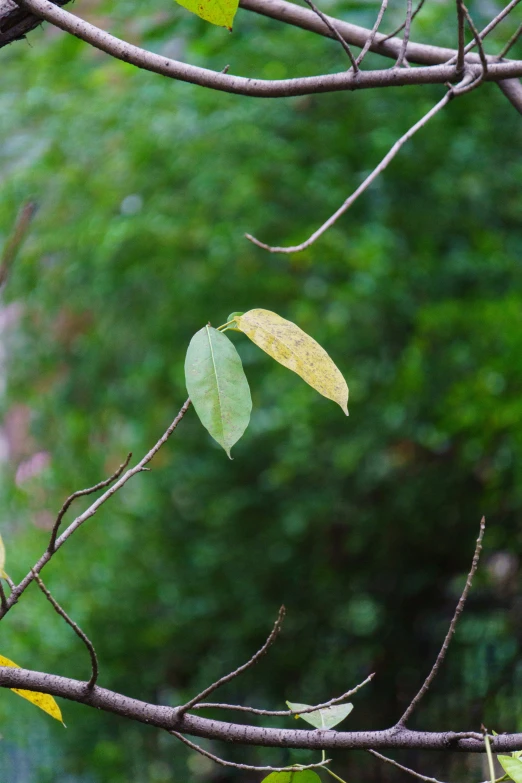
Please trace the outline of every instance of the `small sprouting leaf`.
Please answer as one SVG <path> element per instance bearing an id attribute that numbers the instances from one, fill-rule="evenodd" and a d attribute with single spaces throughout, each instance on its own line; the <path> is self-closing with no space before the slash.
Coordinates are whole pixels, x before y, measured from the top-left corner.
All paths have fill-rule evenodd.
<path id="1" fill-rule="evenodd" d="M 47 713 L 55 719 L 63 723 L 63 720 L 60 708 L 52 696 L 50 695 L 23 689 L 11 688 L 13 692 L 26 699 Z M 0 666 L 20 668 L 20 666 L 9 659 L 0 655 Z"/>
<path id="2" fill-rule="evenodd" d="M 4 570 L 5 566 L 6 555 L 5 548 L 1 534 L 0 537 L 0 578 L 6 579 L 7 575 Z"/>
<path id="3" fill-rule="evenodd" d="M 240 357 L 231 341 L 223 334 L 210 326 L 206 326 L 194 335 L 188 347 L 185 363 L 185 373 L 187 389 L 197 414 L 210 435 L 223 447 L 229 457 L 231 447 L 239 440 L 249 423 L 252 404 L 249 386 L 245 375 Z"/>
<path id="4" fill-rule="evenodd" d="M 508 776 L 516 783 L 522 783 L 522 761 L 519 759 L 512 756 L 502 755 L 498 755 L 497 759 Z"/>
<path id="5" fill-rule="evenodd" d="M 234 18 L 238 8 L 239 0 L 176 0 L 179 4 L 204 20 L 212 23 L 216 25 L 225 27 L 231 31 Z"/>
<path id="6" fill-rule="evenodd" d="M 321 779 L 316 773 L 311 770 L 290 770 L 286 771 L 276 772 L 271 773 L 265 778 L 263 779 L 262 783 L 321 783 Z"/>
<path id="7" fill-rule="evenodd" d="M 347 717 L 353 709 L 353 704 L 350 703 L 323 708 L 317 710 L 312 712 L 301 714 L 298 711 L 308 709 L 314 705 L 309 705 L 298 703 L 294 703 L 287 701 L 286 703 L 291 710 L 298 713 L 296 717 L 301 718 L 315 727 L 319 729 L 331 729 Z"/>
<path id="8" fill-rule="evenodd" d="M 243 316 L 244 314 L 243 312 L 239 312 L 237 311 L 230 314 L 227 319 L 227 323 L 232 321 L 239 317 Z"/>
<path id="9" fill-rule="evenodd" d="M 348 389 L 345 379 L 325 350 L 311 337 L 293 323 L 268 310 L 255 309 L 234 318 L 240 330 L 244 333 L 259 347 L 284 366 L 300 375 L 307 383 L 325 397 L 337 402 L 347 416 Z"/>

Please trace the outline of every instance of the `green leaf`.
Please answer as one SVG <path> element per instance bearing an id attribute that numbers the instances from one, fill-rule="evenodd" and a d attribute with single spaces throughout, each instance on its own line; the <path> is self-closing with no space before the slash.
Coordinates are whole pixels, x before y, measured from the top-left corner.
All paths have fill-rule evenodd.
<path id="1" fill-rule="evenodd" d="M 345 379 L 324 349 L 311 337 L 293 323 L 268 310 L 255 309 L 234 318 L 239 329 L 244 333 L 257 345 L 274 359 L 299 375 L 311 386 L 324 396 L 338 403 L 347 416 L 348 389 Z"/>
<path id="2" fill-rule="evenodd" d="M 512 756 L 500 755 L 496 758 L 506 773 L 516 783 L 522 783 L 522 761 Z"/>
<path id="3" fill-rule="evenodd" d="M 277 772 L 270 773 L 267 777 L 263 779 L 262 783 L 320 783 L 321 779 L 316 773 L 311 770 L 291 770 L 287 771 Z"/>
<path id="4" fill-rule="evenodd" d="M 308 713 L 295 715 L 297 718 L 301 718 L 315 727 L 321 729 L 331 729 L 347 717 L 353 709 L 353 704 L 347 703 L 348 704 L 336 705 L 321 709 Z M 287 701 L 286 703 L 291 710 L 298 712 L 307 709 L 314 705 L 309 705 L 298 703 L 294 703 Z"/>
<path id="5" fill-rule="evenodd" d="M 197 414 L 210 435 L 223 447 L 229 457 L 231 448 L 240 438 L 248 425 L 252 406 L 250 391 L 240 358 L 234 346 L 226 336 L 210 326 L 206 326 L 194 335 L 188 347 L 185 363 L 185 373 L 187 389 Z"/>
<path id="6" fill-rule="evenodd" d="M 230 313 L 227 319 L 227 323 L 232 321 L 239 317 L 243 316 L 244 314 L 243 312 L 238 312 L 238 311 Z"/>
<path id="7" fill-rule="evenodd" d="M 225 27 L 231 31 L 234 18 L 238 8 L 239 0 L 177 0 L 177 3 L 206 21 L 216 25 Z"/>

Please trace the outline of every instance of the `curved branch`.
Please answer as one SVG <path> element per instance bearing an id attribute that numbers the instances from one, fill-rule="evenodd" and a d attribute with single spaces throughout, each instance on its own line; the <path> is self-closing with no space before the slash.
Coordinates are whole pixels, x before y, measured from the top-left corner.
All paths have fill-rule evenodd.
<path id="1" fill-rule="evenodd" d="M 441 100 L 403 135 L 394 144 L 380 162 L 359 186 L 329 218 L 313 233 L 303 242 L 298 245 L 285 247 L 281 246 L 271 246 L 258 240 L 250 234 L 244 234 L 247 239 L 259 247 L 271 253 L 291 254 L 303 251 L 310 246 L 332 226 L 337 222 L 337 221 L 367 189 L 379 175 L 383 172 L 398 153 L 404 144 L 437 113 L 449 103 L 453 96 L 453 90 L 449 89 Z"/>
<path id="2" fill-rule="evenodd" d="M 230 93 L 258 97 L 284 97 L 389 86 L 399 86 L 453 82 L 457 78 L 455 65 L 443 65 L 415 69 L 370 71 L 362 73 L 344 72 L 315 76 L 271 81 L 234 76 L 187 64 L 147 51 L 115 37 L 46 0 L 19 0 L 21 5 L 52 24 L 114 57 L 143 69 L 171 78 Z M 486 79 L 493 81 L 522 76 L 522 60 L 490 65 Z M 454 50 L 449 50 L 450 55 L 454 55 Z"/>
<path id="3" fill-rule="evenodd" d="M 12 589 L 11 593 L 7 599 L 5 606 L 0 606 L 0 620 L 16 603 L 22 594 L 50 560 L 54 554 L 66 541 L 85 521 L 94 516 L 100 507 L 113 495 L 122 488 L 127 481 L 138 473 L 147 470 L 146 466 L 168 439 L 174 431 L 190 406 L 190 397 L 186 401 L 173 421 L 158 441 L 140 461 L 132 468 L 126 471 L 109 489 L 87 508 L 84 512 L 74 519 L 56 541 L 53 550 L 47 549 L 46 551 L 22 581 Z"/>
<path id="4" fill-rule="evenodd" d="M 228 723 L 186 714 L 180 717 L 176 708 L 151 704 L 96 686 L 90 691 L 84 682 L 55 675 L 8 667 L 0 667 L 0 687 L 27 689 L 63 698 L 149 725 L 169 731 L 173 730 L 196 737 L 263 747 L 278 747 L 319 750 L 338 749 L 410 749 L 446 751 L 451 750 L 478 753 L 486 753 L 483 734 L 472 732 L 422 732 L 396 728 L 374 731 L 339 732 L 331 730 L 278 729 Z M 494 752 L 509 752 L 522 747 L 522 734 L 500 735 L 489 739 Z"/>

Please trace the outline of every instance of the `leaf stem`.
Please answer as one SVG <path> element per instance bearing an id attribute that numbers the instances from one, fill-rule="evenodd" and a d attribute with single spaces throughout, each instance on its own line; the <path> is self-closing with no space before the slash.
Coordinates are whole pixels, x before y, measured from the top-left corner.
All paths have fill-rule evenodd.
<path id="1" fill-rule="evenodd" d="M 489 737 L 486 730 L 484 730 L 484 738 L 487 756 L 489 768 L 491 783 L 495 783 L 496 779 L 494 768 L 494 764 L 492 752 Z"/>
<path id="2" fill-rule="evenodd" d="M 324 767 L 323 769 L 334 778 L 341 783 L 346 783 L 346 781 L 345 781 L 331 770 L 327 767 Z"/>
<path id="3" fill-rule="evenodd" d="M 224 324 L 218 327 L 217 326 L 217 331 L 224 331 L 233 324 L 235 323 L 235 320 L 231 320 Z"/>

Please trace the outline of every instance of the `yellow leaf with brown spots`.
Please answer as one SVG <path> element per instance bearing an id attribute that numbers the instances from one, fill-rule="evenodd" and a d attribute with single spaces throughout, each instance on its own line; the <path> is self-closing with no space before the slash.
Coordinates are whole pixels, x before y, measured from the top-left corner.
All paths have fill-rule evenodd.
<path id="1" fill-rule="evenodd" d="M 23 698 L 26 699 L 47 713 L 55 719 L 63 723 L 63 720 L 60 708 L 52 696 L 45 694 L 28 690 L 12 688 L 11 690 Z M 9 659 L 0 655 L 0 666 L 20 668 L 20 666 Z"/>
<path id="2" fill-rule="evenodd" d="M 178 4 L 197 15 L 204 20 L 212 23 L 216 25 L 225 27 L 231 31 L 234 18 L 238 8 L 239 0 L 177 0 Z"/>
<path id="3" fill-rule="evenodd" d="M 262 309 L 254 309 L 233 318 L 239 329 L 245 334 L 259 347 L 281 364 L 296 373 L 323 396 L 338 403 L 347 416 L 348 388 L 344 377 L 327 353 L 318 343 L 295 324 L 270 311 Z"/>

